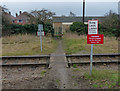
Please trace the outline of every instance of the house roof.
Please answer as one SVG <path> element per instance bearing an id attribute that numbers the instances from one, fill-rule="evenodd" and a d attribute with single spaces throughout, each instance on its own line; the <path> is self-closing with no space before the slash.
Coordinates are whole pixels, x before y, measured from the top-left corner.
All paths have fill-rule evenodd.
<path id="1" fill-rule="evenodd" d="M 53 22 L 82 22 L 82 19 L 84 18 L 80 17 L 65 17 L 67 16 L 63 17 L 54 16 L 53 18 Z M 97 19 L 101 22 L 104 17 L 95 16 L 93 17 L 85 17 L 85 22 L 89 21 L 87 20 Z"/>
<path id="2" fill-rule="evenodd" d="M 21 19 L 26 20 L 31 18 L 28 17 L 28 13 L 26 12 L 21 13 L 19 16 L 16 16 L 16 19 Z"/>

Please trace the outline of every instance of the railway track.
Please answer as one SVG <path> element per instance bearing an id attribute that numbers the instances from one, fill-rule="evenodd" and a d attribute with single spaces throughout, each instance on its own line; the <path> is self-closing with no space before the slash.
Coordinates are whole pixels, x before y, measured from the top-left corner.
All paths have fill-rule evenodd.
<path id="1" fill-rule="evenodd" d="M 9 67 L 14 66 L 44 66 L 48 67 L 50 63 L 50 55 L 42 55 L 38 56 L 3 56 L 2 59 L 2 64 L 0 66 L 4 67 L 7 66 L 11 66 Z"/>
<path id="2" fill-rule="evenodd" d="M 120 54 L 94 54 L 93 57 L 93 63 L 94 65 L 107 64 L 119 64 L 120 63 L 119 58 L 120 58 Z M 66 55 L 67 61 L 68 63 L 68 67 L 73 66 L 75 64 L 79 65 L 83 65 L 90 64 L 90 54 L 83 54 L 81 55 Z"/>
<path id="3" fill-rule="evenodd" d="M 37 56 L 3 56 L 2 59 L 2 64 L 0 66 L 4 67 L 7 66 L 11 66 L 9 67 L 14 66 L 46 66 L 48 68 L 50 64 L 50 55 L 41 55 Z M 95 65 L 99 64 L 97 65 L 102 64 L 119 64 L 120 62 L 117 60 L 120 58 L 120 54 L 94 54 L 93 57 L 93 64 Z M 83 54 L 81 55 L 66 55 L 67 63 L 68 63 L 68 67 L 75 65 L 73 64 L 83 65 L 90 64 L 90 55 L 88 54 Z"/>

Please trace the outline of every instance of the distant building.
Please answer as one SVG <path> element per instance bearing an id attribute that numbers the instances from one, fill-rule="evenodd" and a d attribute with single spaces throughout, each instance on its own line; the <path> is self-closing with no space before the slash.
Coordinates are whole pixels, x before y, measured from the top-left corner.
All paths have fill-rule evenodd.
<path id="1" fill-rule="evenodd" d="M 29 22 L 30 18 L 31 17 L 29 17 L 27 12 L 23 12 L 23 14 L 20 10 L 19 15 L 16 13 L 16 17 L 12 16 L 10 11 L 9 13 L 5 12 L 5 16 L 10 20 L 10 22 L 14 24 L 15 23 L 16 24 L 20 24 L 22 25 L 27 24 L 31 24 Z"/>
<path id="2" fill-rule="evenodd" d="M 28 17 L 28 13 L 27 12 L 23 12 L 23 14 L 20 10 L 19 15 L 16 13 L 16 16 L 14 22 L 15 24 L 19 24 L 24 25 L 25 24 L 29 24 L 30 17 Z"/>
<path id="3" fill-rule="evenodd" d="M 59 34 L 59 33 L 63 34 L 65 32 L 69 30 L 71 24 L 73 24 L 73 22 L 82 22 L 82 17 L 65 17 L 67 16 L 61 17 L 56 16 L 54 17 L 53 18 L 53 26 L 55 34 Z M 85 17 L 85 22 L 83 23 L 87 24 L 88 22 L 88 20 L 96 19 L 99 20 L 100 23 L 104 17 L 100 17 L 96 16 L 97 17 Z"/>

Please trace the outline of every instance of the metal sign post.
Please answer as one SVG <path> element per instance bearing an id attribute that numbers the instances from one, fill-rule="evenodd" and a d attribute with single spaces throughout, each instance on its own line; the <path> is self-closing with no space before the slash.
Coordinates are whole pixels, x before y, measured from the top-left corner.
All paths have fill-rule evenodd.
<path id="1" fill-rule="evenodd" d="M 42 24 L 38 24 L 38 30 L 40 33 L 40 39 L 41 51 L 42 53 L 42 37 L 43 25 Z"/>
<path id="2" fill-rule="evenodd" d="M 90 61 L 90 75 L 92 75 L 92 68 L 93 56 L 93 44 L 91 44 L 91 48 Z"/>

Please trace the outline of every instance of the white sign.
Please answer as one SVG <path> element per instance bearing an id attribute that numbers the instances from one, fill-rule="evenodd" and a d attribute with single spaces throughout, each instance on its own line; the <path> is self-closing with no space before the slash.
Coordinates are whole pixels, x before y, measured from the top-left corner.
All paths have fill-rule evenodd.
<path id="1" fill-rule="evenodd" d="M 38 31 L 41 31 L 39 30 L 43 31 L 43 24 L 38 24 Z"/>
<path id="2" fill-rule="evenodd" d="M 98 34 L 98 20 L 88 20 L 88 34 Z"/>

